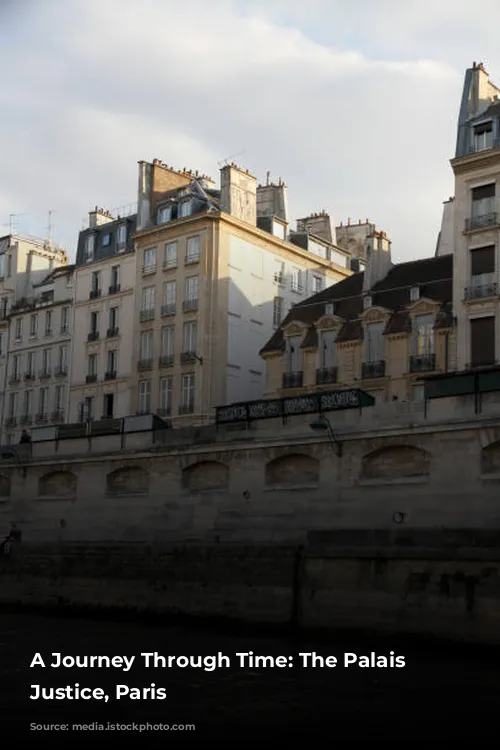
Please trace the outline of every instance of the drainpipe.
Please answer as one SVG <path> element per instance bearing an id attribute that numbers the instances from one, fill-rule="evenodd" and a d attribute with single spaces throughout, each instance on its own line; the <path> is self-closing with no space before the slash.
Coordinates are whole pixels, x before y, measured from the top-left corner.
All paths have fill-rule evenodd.
<path id="1" fill-rule="evenodd" d="M 213 326 L 213 319 L 214 311 L 216 286 L 218 275 L 217 271 L 218 267 L 218 245 L 216 253 L 216 218 L 211 219 L 212 225 L 212 272 L 210 282 L 211 290 L 210 301 L 209 324 L 209 334 L 208 338 L 209 344 L 209 365 L 207 394 L 208 400 L 206 407 L 208 411 L 208 416 L 210 416 L 212 405 L 212 378 L 213 356 L 214 345 Z M 206 269 L 205 276 L 208 280 L 208 265 L 209 261 L 207 249 L 206 250 L 206 260 L 205 265 Z"/>
<path id="2" fill-rule="evenodd" d="M 448 331 L 445 335 L 445 361 L 444 366 L 445 372 L 449 372 L 449 334 Z"/>

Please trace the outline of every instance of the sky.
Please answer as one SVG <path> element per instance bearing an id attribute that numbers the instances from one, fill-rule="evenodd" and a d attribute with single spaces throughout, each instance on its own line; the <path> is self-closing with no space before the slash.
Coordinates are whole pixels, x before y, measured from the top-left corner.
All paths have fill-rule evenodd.
<path id="1" fill-rule="evenodd" d="M 482 0 L 479 13 L 462 0 L 422 0 L 413 3 L 391 0 L 182 0 L 0 0 L 0 235 L 8 233 L 12 213 L 14 231 L 47 236 L 50 210 L 53 239 L 73 256 L 82 222 L 95 205 L 110 209 L 137 201 L 138 161 L 157 158 L 176 167 L 197 170 L 218 180 L 219 163 L 229 157 L 264 181 L 268 172 L 287 183 L 291 220 L 325 209 L 335 222 L 368 218 L 391 237 L 395 262 L 433 255 L 441 219 L 443 201 L 453 194 L 453 175 L 449 163 L 455 148 L 456 124 L 465 69 L 482 60 L 494 81 L 500 81 L 499 0 Z"/>

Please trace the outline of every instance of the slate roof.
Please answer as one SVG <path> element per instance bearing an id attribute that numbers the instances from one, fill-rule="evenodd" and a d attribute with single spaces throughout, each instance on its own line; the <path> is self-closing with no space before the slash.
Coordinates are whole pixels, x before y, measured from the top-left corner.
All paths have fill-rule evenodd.
<path id="1" fill-rule="evenodd" d="M 441 303 L 440 311 L 436 317 L 435 328 L 443 328 L 452 326 L 452 291 L 453 257 L 451 254 L 397 264 L 392 267 L 384 279 L 376 284 L 371 291 L 372 305 L 388 309 L 393 312 L 383 333 L 387 334 L 411 332 L 411 319 L 407 309 L 411 303 L 410 290 L 414 287 L 419 287 L 421 297 L 425 297 Z M 302 345 L 307 347 L 314 346 L 317 340 L 314 323 L 325 314 L 325 304 L 334 303 L 334 315 L 344 319 L 344 323 L 337 337 L 337 342 L 342 342 L 363 339 L 363 329 L 360 317 L 364 310 L 363 295 L 364 272 L 359 272 L 333 285 L 293 307 L 277 330 L 261 350 L 260 354 L 283 350 L 285 343 L 282 328 L 294 321 L 308 324 L 308 330 Z"/>

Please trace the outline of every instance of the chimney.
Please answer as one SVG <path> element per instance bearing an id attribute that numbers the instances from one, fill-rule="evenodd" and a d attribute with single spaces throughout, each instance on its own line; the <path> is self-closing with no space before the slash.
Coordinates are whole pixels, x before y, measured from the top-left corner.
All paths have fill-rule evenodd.
<path id="1" fill-rule="evenodd" d="M 275 217 L 287 222 L 288 220 L 288 209 L 287 190 L 286 185 L 282 182 L 276 184 L 269 182 L 265 185 L 258 185 L 256 195 L 257 217 Z"/>
<path id="2" fill-rule="evenodd" d="M 114 217 L 110 213 L 110 212 L 102 208 L 96 206 L 94 210 L 89 213 L 89 228 L 94 229 L 97 227 L 113 221 L 114 221 Z"/>
<path id="3" fill-rule="evenodd" d="M 473 66 L 470 70 L 470 84 L 468 92 L 468 116 L 473 117 L 477 116 L 489 106 L 493 98 L 493 94 L 496 93 L 490 84 L 488 73 L 485 69 L 483 63 L 473 63 Z"/>
<path id="4" fill-rule="evenodd" d="M 256 179 L 253 175 L 249 174 L 248 170 L 243 170 L 233 163 L 225 166 L 220 170 L 221 176 L 221 210 L 230 215 L 253 226 L 257 226 L 257 186 Z"/>
<path id="5" fill-rule="evenodd" d="M 334 243 L 331 221 L 330 216 L 324 211 L 321 213 L 315 213 L 305 218 L 297 220 L 297 232 L 305 232 L 313 234 L 325 240 L 330 243 Z"/>
<path id="6" fill-rule="evenodd" d="M 391 253 L 391 243 L 385 232 L 374 231 L 366 238 L 366 249 L 365 254 L 366 262 L 363 283 L 363 291 L 366 293 L 370 292 L 376 284 L 385 278 L 392 266 Z"/>

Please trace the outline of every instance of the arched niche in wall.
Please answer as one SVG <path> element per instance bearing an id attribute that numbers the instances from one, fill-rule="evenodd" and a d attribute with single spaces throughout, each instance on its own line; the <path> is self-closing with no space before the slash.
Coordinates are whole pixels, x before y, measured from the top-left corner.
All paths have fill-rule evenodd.
<path id="1" fill-rule="evenodd" d="M 0 499 L 6 499 L 10 497 L 11 491 L 11 481 L 9 476 L 0 473 Z"/>
<path id="2" fill-rule="evenodd" d="M 407 445 L 394 445 L 376 449 L 363 457 L 362 462 L 362 479 L 395 479 L 428 476 L 430 467 L 430 456 L 428 452 L 415 446 Z"/>
<path id="3" fill-rule="evenodd" d="M 148 472 L 141 467 L 135 466 L 119 468 L 109 473 L 106 478 L 106 489 L 108 494 L 114 495 L 147 494 L 149 486 L 149 477 Z"/>
<path id="4" fill-rule="evenodd" d="M 481 454 L 481 470 L 483 474 L 500 473 L 500 440 L 499 440 L 483 448 Z"/>
<path id="5" fill-rule="evenodd" d="M 65 470 L 55 470 L 43 475 L 39 478 L 38 489 L 38 494 L 40 497 L 55 498 L 72 498 L 76 496 L 77 490 L 77 477 L 73 472 Z"/>
<path id="6" fill-rule="evenodd" d="M 184 488 L 192 492 L 217 491 L 224 491 L 228 489 L 229 483 L 229 467 L 221 462 L 215 461 L 203 461 L 189 466 L 184 469 L 182 475 L 182 483 Z"/>
<path id="7" fill-rule="evenodd" d="M 320 467 L 320 462 L 316 459 L 306 454 L 299 454 L 295 453 L 278 457 L 268 462 L 265 468 L 265 484 L 269 487 L 296 487 L 316 485 L 319 481 Z"/>

